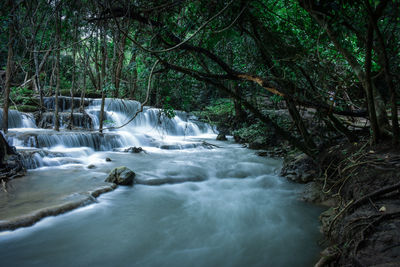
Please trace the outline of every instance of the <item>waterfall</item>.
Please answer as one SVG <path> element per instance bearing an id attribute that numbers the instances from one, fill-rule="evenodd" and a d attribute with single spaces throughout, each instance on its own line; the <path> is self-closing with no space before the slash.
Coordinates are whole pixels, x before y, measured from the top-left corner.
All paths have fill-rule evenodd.
<path id="1" fill-rule="evenodd" d="M 151 147 L 159 149 L 189 149 L 204 146 L 201 142 L 190 142 L 178 137 L 198 136 L 202 134 L 213 134 L 213 130 L 209 125 L 197 121 L 195 117 L 183 111 L 175 111 L 175 117 L 170 118 L 164 114 L 163 110 L 144 106 L 143 112 L 138 113 L 135 119 L 126 124 L 137 112 L 141 105 L 139 102 L 131 100 L 111 99 L 105 99 L 104 117 L 104 132 L 99 134 L 101 99 L 84 99 L 85 113 L 74 112 L 73 123 L 73 130 L 66 130 L 70 120 L 72 101 L 71 97 L 59 97 L 59 103 L 60 111 L 59 116 L 61 132 L 53 131 L 55 117 L 53 112 L 43 113 L 36 124 L 33 115 L 13 110 L 9 111 L 9 131 L 7 138 L 10 144 L 25 152 L 23 154 L 27 168 L 36 168 L 46 166 L 56 166 L 73 162 L 72 157 L 76 155 L 76 149 L 94 152 L 99 151 L 111 151 L 115 150 L 122 151 L 126 148 L 133 147 Z M 55 99 L 51 97 L 44 97 L 44 106 L 49 110 L 54 110 Z M 65 152 L 56 154 L 48 152 L 56 148 Z M 74 106 L 79 107 L 80 99 L 74 98 Z M 77 156 L 87 157 L 87 153 L 86 154 Z M 123 124 L 127 125 L 119 129 Z M 72 154 L 71 149 L 75 149 Z M 0 118 L 2 113 L 1 109 Z"/>
<path id="2" fill-rule="evenodd" d="M 85 130 L 92 130 L 94 129 L 94 125 L 93 120 L 97 120 L 94 117 L 89 114 L 85 113 L 82 113 L 74 112 L 73 117 L 73 126 L 80 129 Z M 54 122 L 55 116 L 53 112 L 47 112 L 42 114 L 40 121 L 38 123 L 38 127 L 47 129 L 46 128 L 50 129 L 54 127 Z M 66 129 L 69 124 L 70 120 L 71 113 L 69 112 L 60 112 L 59 115 L 59 124 L 61 129 Z"/>
<path id="3" fill-rule="evenodd" d="M 12 110 L 10 109 L 8 113 L 8 128 L 37 128 L 33 115 L 27 113 L 23 113 L 16 110 Z M 0 120 L 2 123 L 3 119 L 3 109 L 0 109 Z"/>
<path id="4" fill-rule="evenodd" d="M 146 133 L 157 132 L 165 135 L 182 136 L 194 136 L 206 133 L 212 133 L 212 129 L 207 125 L 203 123 L 193 121 L 194 116 L 190 116 L 186 113 L 178 110 L 174 118 L 168 118 L 160 109 L 145 107 L 143 112 L 139 113 L 135 119 L 126 126 L 126 129 L 131 132 L 139 132 Z M 105 104 L 105 116 L 106 126 L 112 127 L 113 126 L 117 127 L 123 125 L 131 119 L 140 107 L 140 103 L 136 101 L 115 99 L 106 99 Z M 100 99 L 95 99 L 90 102 L 87 112 L 98 118 L 99 116 L 101 101 Z M 97 120 L 93 127 L 98 127 Z"/>

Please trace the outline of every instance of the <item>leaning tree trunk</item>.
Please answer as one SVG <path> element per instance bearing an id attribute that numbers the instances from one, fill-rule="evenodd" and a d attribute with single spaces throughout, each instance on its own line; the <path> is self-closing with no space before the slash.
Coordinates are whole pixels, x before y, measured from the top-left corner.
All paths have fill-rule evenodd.
<path id="1" fill-rule="evenodd" d="M 311 136 L 308 132 L 305 125 L 303 120 L 295 104 L 291 99 L 285 98 L 290 115 L 294 122 L 306 145 L 310 151 L 312 151 L 316 150 L 317 146 L 316 145 L 313 141 Z"/>

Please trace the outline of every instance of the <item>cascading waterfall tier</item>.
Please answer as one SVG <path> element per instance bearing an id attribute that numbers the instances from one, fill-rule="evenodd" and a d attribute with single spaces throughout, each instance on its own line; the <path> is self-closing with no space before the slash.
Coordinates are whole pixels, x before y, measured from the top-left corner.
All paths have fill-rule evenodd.
<path id="1" fill-rule="evenodd" d="M 126 145 L 127 141 L 116 133 L 109 133 L 103 134 L 96 132 L 89 133 L 87 132 L 70 132 L 68 131 L 58 132 L 51 130 L 50 131 L 32 132 L 10 132 L 8 135 L 11 145 L 19 147 L 40 148 L 49 148 L 61 145 L 69 148 L 80 147 L 88 147 L 98 151 L 106 151 Z"/>
<path id="2" fill-rule="evenodd" d="M 8 113 L 8 128 L 37 128 L 33 115 L 31 114 L 20 112 L 17 110 L 12 110 L 10 109 Z M 3 109 L 0 109 L 0 121 L 3 122 Z"/>
<path id="3" fill-rule="evenodd" d="M 11 145 L 16 146 L 19 150 L 29 151 L 22 154 L 27 157 L 26 168 L 35 168 L 44 166 L 59 165 L 71 162 L 70 160 L 58 160 L 63 157 L 68 158 L 71 148 L 82 149 L 89 148 L 91 152 L 102 151 L 123 150 L 123 148 L 140 146 L 147 147 L 154 147 L 162 149 L 187 149 L 202 146 L 202 144 L 179 140 L 172 137 L 187 136 L 197 136 L 203 134 L 213 134 L 213 129 L 207 124 L 197 121 L 195 117 L 185 112 L 175 110 L 175 117 L 170 118 L 164 114 L 162 110 L 145 106 L 143 111 L 139 113 L 140 103 L 132 100 L 110 99 L 105 99 L 104 116 L 104 129 L 102 134 L 98 132 L 100 117 L 101 99 L 84 99 L 85 112 L 75 112 L 81 105 L 81 98 L 59 97 L 59 116 L 60 128 L 59 132 L 53 130 L 55 117 L 53 112 L 42 113 L 36 125 L 34 115 L 11 110 L 9 111 L 10 129 L 7 138 Z M 49 110 L 54 110 L 55 99 L 51 97 L 44 97 L 44 106 Z M 70 123 L 72 100 L 74 105 L 73 130 L 66 130 Z M 58 148 L 57 157 L 48 152 Z"/>

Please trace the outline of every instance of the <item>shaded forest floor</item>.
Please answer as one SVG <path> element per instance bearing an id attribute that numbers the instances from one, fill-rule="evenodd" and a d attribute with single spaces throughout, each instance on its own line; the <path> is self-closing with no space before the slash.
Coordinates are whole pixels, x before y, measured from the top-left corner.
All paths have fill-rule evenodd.
<path id="1" fill-rule="evenodd" d="M 335 145 L 327 150 L 316 165 L 319 169 L 319 174 L 308 185 L 304 196 L 304 200 L 331 206 L 328 210 L 321 214 L 320 219 L 322 224 L 321 229 L 326 238 L 324 246 L 328 247 L 321 253 L 321 258 L 316 266 L 400 266 L 400 151 L 389 143 L 385 143 L 371 147 L 367 141 L 357 143 L 343 143 Z M 315 166 L 305 157 L 296 156 L 286 161 L 285 167 L 293 167 L 293 159 L 298 168 L 307 169 L 307 165 Z"/>

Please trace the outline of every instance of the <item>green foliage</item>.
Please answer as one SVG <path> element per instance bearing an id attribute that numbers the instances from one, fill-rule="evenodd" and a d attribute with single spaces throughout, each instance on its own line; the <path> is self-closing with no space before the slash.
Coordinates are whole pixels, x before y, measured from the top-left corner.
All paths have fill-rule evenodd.
<path id="1" fill-rule="evenodd" d="M 163 106 L 162 113 L 169 118 L 171 118 L 175 117 L 175 113 L 174 108 L 169 104 L 171 103 L 169 103 L 171 99 L 168 95 L 165 99 Z"/>
<path id="2" fill-rule="evenodd" d="M 288 129 L 291 127 L 292 123 L 292 121 L 289 115 L 286 113 L 279 112 L 279 111 L 270 110 L 265 112 L 277 125 L 284 129 Z"/>
<path id="3" fill-rule="evenodd" d="M 31 99 L 33 94 L 32 90 L 26 87 L 12 87 L 10 90 L 10 98 L 16 103 L 24 105 L 30 102 L 30 98 Z"/>
<path id="4" fill-rule="evenodd" d="M 258 121 L 257 122 L 248 126 L 246 126 L 237 130 L 233 131 L 233 135 L 242 142 L 250 143 L 254 142 L 258 142 L 267 143 L 268 139 L 267 134 L 269 129 L 262 123 Z"/>
<path id="5" fill-rule="evenodd" d="M 61 76 L 60 79 L 60 90 L 63 89 L 67 89 L 69 90 L 71 88 L 72 84 L 72 80 L 67 78 L 68 77 Z M 54 88 L 53 90 L 55 90 Z"/>
<path id="6" fill-rule="evenodd" d="M 225 133 L 229 133 L 232 129 L 235 122 L 234 116 L 235 116 L 233 100 L 229 99 L 222 98 L 216 100 L 210 105 L 205 107 L 204 110 L 198 112 L 194 112 L 195 115 L 198 116 L 201 121 L 208 123 L 217 127 L 218 131 Z"/>
<path id="7" fill-rule="evenodd" d="M 97 89 L 103 61 L 105 62 L 106 76 L 101 85 L 108 98 L 115 94 L 115 75 L 120 41 L 123 35 L 117 30 L 121 26 L 130 37 L 126 40 L 119 95 L 143 101 L 146 95 L 150 70 L 156 58 L 162 59 L 154 74 L 149 104 L 162 108 L 165 116 L 174 117 L 174 109 L 187 110 L 202 110 L 199 114 L 202 119 L 226 129 L 232 129 L 235 119 L 235 108 L 229 94 L 219 88 L 219 84 L 237 93 L 265 114 L 264 107 L 260 108 L 257 99 L 268 98 L 275 104 L 282 102 L 284 98 L 266 93 L 267 87 L 282 88 L 295 99 L 298 105 L 324 106 L 332 104 L 329 100 L 330 92 L 335 92 L 335 110 L 366 109 L 364 88 L 343 50 L 347 51 L 363 71 L 365 65 L 366 41 L 369 19 L 367 3 L 371 4 L 374 10 L 381 1 L 366 1 L 362 6 L 353 1 L 345 1 L 338 4 L 334 1 L 309 1 L 336 37 L 336 42 L 327 32 L 302 5 L 308 1 L 282 1 L 231 1 L 228 7 L 226 1 L 195 1 L 180 1 L 172 8 L 160 9 L 156 8 L 151 12 L 143 12 L 143 20 L 117 18 L 120 24 L 116 25 L 114 20 L 107 20 L 102 23 L 88 22 L 87 18 L 93 18 L 108 11 L 100 3 L 87 1 L 64 2 L 60 5 L 62 16 L 60 82 L 61 94 L 69 96 L 74 68 L 78 96 L 85 77 L 87 91 Z M 55 5 L 48 1 L 23 1 L 16 11 L 15 17 L 18 31 L 13 44 L 16 71 L 13 75 L 12 85 L 20 84 L 35 73 L 34 50 L 44 51 L 55 46 Z M 385 43 L 391 74 L 400 73 L 400 55 L 398 51 L 400 25 L 398 15 L 394 10 L 398 10 L 398 1 L 389 1 L 377 23 Z M 388 106 L 389 92 L 384 77 L 378 36 L 375 32 L 372 55 L 372 75 Z M 50 53 L 40 73 L 41 87 L 48 96 L 54 91 L 56 77 L 54 71 L 56 53 Z M 4 11 L 0 16 L 0 63 L 2 70 L 6 66 L 8 43 L 9 8 L 4 4 Z M 139 10 L 160 6 L 160 1 L 117 1 L 114 6 L 123 10 Z M 11 99 L 19 104 L 31 104 L 33 90 L 26 88 L 12 88 Z M 190 40 L 176 49 L 165 53 L 149 53 L 139 48 L 130 38 L 151 50 L 160 50 L 172 47 L 181 41 L 190 37 L 202 25 L 206 25 Z M 252 123 L 241 129 L 238 135 L 250 139 L 257 131 L 261 136 L 264 128 L 252 118 Z M 280 126 L 293 132 L 297 128 L 289 128 L 290 122 L 287 115 L 268 112 L 269 116 Z M 259 77 L 268 82 L 268 86 L 260 86 L 258 82 L 241 80 L 230 73 L 244 73 Z M 102 58 L 101 25 L 105 26 L 107 44 L 106 59 Z M 392 75 L 395 91 L 400 92 L 399 77 Z M 225 12 L 211 20 L 207 20 L 226 7 Z M 41 52 L 36 54 L 40 63 L 46 53 Z M 164 63 L 178 66 L 185 71 L 178 71 Z M 99 92 L 85 95 L 100 97 Z M 146 24 L 153 19 L 157 24 Z M 78 52 L 75 59 L 72 51 Z M 241 127 L 238 123 L 233 127 Z M 85 63 L 87 58 L 88 70 Z"/>
<path id="8" fill-rule="evenodd" d="M 273 103 L 277 104 L 281 102 L 281 100 L 282 102 L 284 98 L 282 96 L 278 95 L 272 95 L 270 98 Z"/>
<path id="9" fill-rule="evenodd" d="M 28 105 L 18 105 L 18 110 L 21 112 L 34 112 L 39 110 L 39 107 L 38 106 Z M 10 109 L 16 109 L 16 107 L 14 106 L 10 106 Z"/>
<path id="10" fill-rule="evenodd" d="M 202 117 L 208 118 L 211 122 L 221 122 L 225 120 L 228 120 L 234 116 L 234 105 L 232 100 L 230 99 L 217 99 L 212 105 L 208 106 L 202 111 L 201 116 Z"/>
<path id="11" fill-rule="evenodd" d="M 109 96 L 113 95 L 112 94 L 116 89 L 114 84 L 109 82 L 110 83 L 108 83 L 103 87 L 103 91 Z"/>

